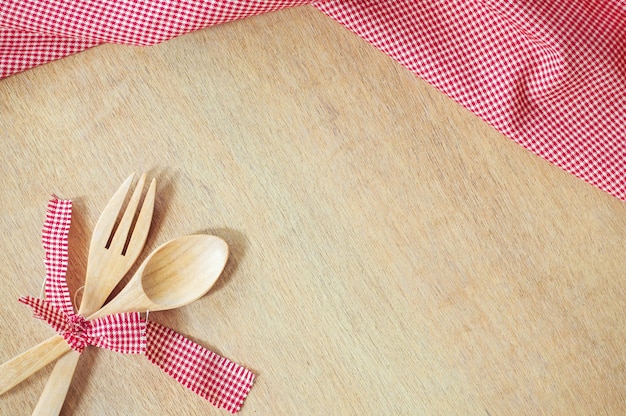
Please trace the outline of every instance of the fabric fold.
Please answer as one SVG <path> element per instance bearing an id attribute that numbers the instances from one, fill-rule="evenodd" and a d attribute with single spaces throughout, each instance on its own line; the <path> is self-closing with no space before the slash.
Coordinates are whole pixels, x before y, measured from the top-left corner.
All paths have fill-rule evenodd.
<path id="1" fill-rule="evenodd" d="M 461 2 L 382 0 L 358 2 L 330 0 L 315 6 L 320 10 L 388 55 L 519 144 L 552 163 L 622 200 L 626 200 L 626 73 L 623 63 L 626 49 L 626 10 L 618 0 L 588 1 L 583 0 L 528 3 L 522 0 Z"/>

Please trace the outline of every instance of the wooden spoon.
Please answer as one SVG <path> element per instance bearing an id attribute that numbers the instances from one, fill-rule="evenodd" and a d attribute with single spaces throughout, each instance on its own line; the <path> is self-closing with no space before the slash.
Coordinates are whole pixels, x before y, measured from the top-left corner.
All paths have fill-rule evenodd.
<path id="1" fill-rule="evenodd" d="M 228 256 L 228 246 L 221 238 L 209 235 L 191 235 L 172 240 L 155 249 L 141 265 L 124 289 L 109 303 L 88 318 L 92 319 L 110 314 L 135 311 L 140 312 L 174 309 L 188 304 L 196 300 L 209 291 L 223 270 Z M 14 358 L 0 366 L 0 394 L 4 393 L 71 349 L 62 336 L 56 335 Z"/>

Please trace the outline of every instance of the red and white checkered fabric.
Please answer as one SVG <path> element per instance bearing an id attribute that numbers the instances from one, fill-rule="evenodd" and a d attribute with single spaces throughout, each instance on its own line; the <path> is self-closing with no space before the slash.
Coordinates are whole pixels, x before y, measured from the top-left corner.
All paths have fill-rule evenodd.
<path id="1" fill-rule="evenodd" d="M 524 147 L 560 167 L 622 200 L 626 199 L 626 2 L 622 0 L 560 0 L 537 2 L 522 0 L 443 1 L 439 0 L 226 0 L 171 2 L 167 1 L 20 0 L 0 0 L 0 78 L 105 42 L 139 45 L 151 45 L 191 31 L 244 17 L 309 3 L 366 40 Z"/>
<path id="2" fill-rule="evenodd" d="M 299 5 L 311 2 L 306 0 L 214 0 L 210 1 L 128 0 L 19 0 L 0 0 L 0 78 L 4 77 L 53 60 L 73 54 L 102 43 L 115 43 L 131 45 L 152 45 L 195 30 L 259 14 Z"/>
<path id="3" fill-rule="evenodd" d="M 131 354 L 142 354 L 146 352 L 146 321 L 142 319 L 140 313 L 127 313 L 110 315 L 95 319 L 90 321 L 81 316 L 73 314 L 66 314 L 46 301 L 31 297 L 21 297 L 20 301 L 32 308 L 37 318 L 44 320 L 53 327 L 55 331 L 62 335 L 72 349 L 80 353 L 89 345 L 108 349 L 118 353 Z"/>
<path id="4" fill-rule="evenodd" d="M 617 0 L 562 0 L 531 2 L 520 0 L 496 1 L 384 0 L 330 1 L 317 3 L 318 8 L 387 54 L 521 145 L 569 172 L 623 200 L 626 194 L 626 2 Z"/>
<path id="5" fill-rule="evenodd" d="M 67 241 L 71 219 L 71 201 L 53 197 L 49 203 L 42 235 L 46 256 L 46 300 L 23 296 L 19 301 L 33 308 L 36 317 L 49 323 L 68 343 L 74 350 L 81 352 L 89 345 L 129 354 L 145 354 L 148 359 L 176 380 L 217 407 L 226 409 L 233 413 L 239 411 L 252 386 L 255 376 L 251 371 L 194 343 L 171 329 L 151 321 L 145 321 L 138 312 L 109 315 L 89 321 L 74 312 L 66 282 L 66 275 L 68 260 L 68 246 Z"/>
<path id="6" fill-rule="evenodd" d="M 255 376 L 252 372 L 241 366 L 202 347 L 167 327 L 149 321 L 147 328 L 148 342 L 146 354 L 148 359 L 184 386 L 207 400 L 217 407 L 222 408 L 234 413 L 239 411 L 252 386 Z"/>
<path id="7" fill-rule="evenodd" d="M 44 287 L 46 301 L 55 306 L 63 312 L 67 314 L 74 314 L 74 309 L 71 300 L 66 280 L 66 276 L 69 258 L 68 253 L 68 237 L 71 223 L 72 207 L 72 201 L 59 199 L 53 196 L 48 203 L 45 222 L 42 231 L 42 241 L 45 254 L 45 265 L 46 277 Z"/>

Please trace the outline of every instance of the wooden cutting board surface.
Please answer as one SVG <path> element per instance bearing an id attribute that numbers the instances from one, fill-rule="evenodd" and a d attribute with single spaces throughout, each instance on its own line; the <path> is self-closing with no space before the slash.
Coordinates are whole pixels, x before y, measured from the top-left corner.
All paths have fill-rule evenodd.
<path id="1" fill-rule="evenodd" d="M 196 303 L 175 311 L 154 313 L 149 316 L 257 373 L 257 379 L 240 415 L 614 415 L 626 413 L 626 282 L 626 205 L 523 149 L 374 48 L 307 5 L 202 30 L 147 49 L 107 44 L 0 81 L 1 217 L 0 361 L 5 361 L 53 333 L 16 300 L 19 296 L 40 294 L 44 269 L 40 234 L 50 193 L 74 201 L 74 217 L 70 234 L 70 287 L 75 292 L 82 284 L 91 229 L 111 194 L 130 173 L 146 171 L 159 180 L 154 223 L 144 254 L 169 239 L 192 233 L 215 233 L 229 243 L 232 255 L 215 289 Z M 89 349 L 82 357 L 62 415 L 227 415 L 193 394 L 142 358 Z M 0 398 L 0 414 L 29 416 L 46 381 L 51 365 Z"/>

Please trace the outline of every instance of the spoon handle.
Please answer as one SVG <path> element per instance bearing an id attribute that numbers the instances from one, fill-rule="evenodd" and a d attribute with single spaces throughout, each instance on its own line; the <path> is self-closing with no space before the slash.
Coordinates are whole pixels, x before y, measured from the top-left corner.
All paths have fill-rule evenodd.
<path id="1" fill-rule="evenodd" d="M 55 335 L 6 362 L 0 366 L 0 395 L 3 394 L 71 349 L 63 337 L 59 335 Z"/>

